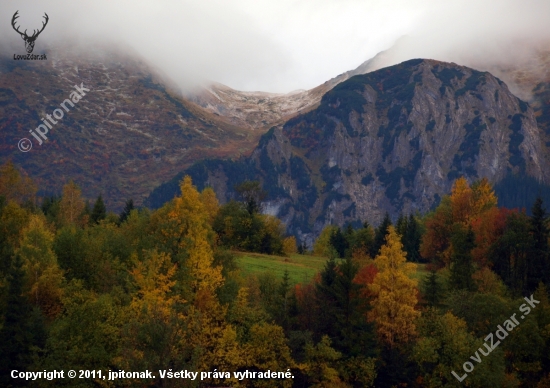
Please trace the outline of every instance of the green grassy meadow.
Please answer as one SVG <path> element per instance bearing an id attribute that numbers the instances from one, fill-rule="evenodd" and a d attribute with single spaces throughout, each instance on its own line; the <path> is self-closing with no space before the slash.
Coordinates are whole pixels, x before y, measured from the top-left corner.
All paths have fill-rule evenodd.
<path id="1" fill-rule="evenodd" d="M 295 284 L 300 283 L 307 283 L 324 267 L 325 263 L 328 259 L 324 257 L 294 254 L 289 257 L 275 256 L 255 253 L 243 252 L 235 252 L 237 263 L 241 271 L 244 276 L 266 272 L 272 272 L 278 280 L 283 277 L 285 270 L 288 270 L 291 283 Z"/>
<path id="2" fill-rule="evenodd" d="M 276 256 L 246 252 L 234 252 L 236 256 L 236 260 L 242 274 L 246 276 L 253 274 L 257 275 L 266 272 L 271 272 L 276 278 L 280 279 L 283 277 L 285 270 L 288 270 L 291 284 L 304 283 L 308 283 L 312 280 L 316 273 L 322 270 L 328 258 L 324 257 L 294 254 L 289 257 Z M 417 271 L 411 275 L 412 278 L 417 279 L 419 283 L 428 273 L 425 268 L 425 264 L 417 264 Z"/>

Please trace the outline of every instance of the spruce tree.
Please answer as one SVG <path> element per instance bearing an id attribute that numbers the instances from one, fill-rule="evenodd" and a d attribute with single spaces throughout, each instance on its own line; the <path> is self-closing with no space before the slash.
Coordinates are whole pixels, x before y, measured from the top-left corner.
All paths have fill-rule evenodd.
<path id="1" fill-rule="evenodd" d="M 389 214 L 386 211 L 383 221 L 375 231 L 374 242 L 372 246 L 371 255 L 373 257 L 377 256 L 381 247 L 385 244 L 386 236 L 388 232 L 388 229 L 392 224 Z"/>
<path id="2" fill-rule="evenodd" d="M 548 219 L 546 211 L 544 207 L 542 198 L 539 196 L 535 201 L 532 210 L 532 217 L 530 218 L 531 232 L 533 239 L 533 245 L 531 253 L 527 263 L 527 277 L 526 292 L 534 292 L 540 281 L 549 282 L 548 267 L 549 269 L 548 256 L 548 245 L 549 231 L 547 223 Z"/>
<path id="3" fill-rule="evenodd" d="M 125 206 L 119 217 L 119 222 L 120 224 L 124 222 L 129 216 L 132 210 L 134 210 L 134 206 L 133 199 L 130 199 L 126 201 Z"/>
<path id="4" fill-rule="evenodd" d="M 346 241 L 346 251 L 344 255 L 344 257 L 351 257 L 351 249 L 349 249 L 355 247 L 357 233 L 353 227 L 349 222 L 345 229 L 344 233 L 344 237 Z"/>
<path id="5" fill-rule="evenodd" d="M 318 311 L 316 330 L 317 336 L 327 335 L 334 340 L 334 348 L 351 357 L 356 357 L 360 355 L 367 356 L 372 355 L 374 340 L 373 326 L 365 320 L 367 306 L 358 296 L 362 286 L 352 281 L 359 270 L 358 265 L 349 258 L 337 266 L 333 259 L 329 260 L 321 274 L 320 283 L 316 284 L 315 292 Z"/>
<path id="6" fill-rule="evenodd" d="M 437 306 L 441 298 L 441 286 L 437 279 L 437 273 L 435 269 L 431 269 L 429 276 L 423 280 L 423 284 L 425 292 L 425 299 L 429 306 Z"/>
<path id="7" fill-rule="evenodd" d="M 402 237 L 406 234 L 408 227 L 408 218 L 401 213 L 398 218 L 396 225 L 396 230 Z"/>
<path id="8" fill-rule="evenodd" d="M 290 291 L 291 287 L 290 282 L 290 278 L 288 270 L 285 270 L 283 277 L 278 289 L 277 296 L 278 303 L 277 304 L 276 317 L 276 321 L 285 331 L 289 329 L 290 318 L 289 313 L 289 309 L 290 305 L 289 301 L 290 297 Z"/>
<path id="9" fill-rule="evenodd" d="M 473 267 L 471 251 L 475 247 L 474 240 L 475 236 L 470 225 L 466 231 L 460 227 L 456 230 L 451 239 L 453 250 L 451 258 L 451 283 L 455 289 L 460 289 L 473 290 L 473 282 L 472 275 L 474 271 Z"/>
<path id="10" fill-rule="evenodd" d="M 96 201 L 92 210 L 90 221 L 94 224 L 98 224 L 101 220 L 105 219 L 106 215 L 106 208 L 101 195 L 99 195 Z"/>
<path id="11" fill-rule="evenodd" d="M 334 249 L 337 253 L 339 258 L 344 258 L 349 247 L 349 245 L 345 235 L 341 232 L 340 228 L 339 227 L 335 230 L 334 230 L 330 237 L 330 244 Z"/>
<path id="12" fill-rule="evenodd" d="M 407 222 L 405 231 L 402 237 L 404 248 L 407 253 L 407 261 L 418 262 L 420 259 L 420 247 L 421 237 L 422 237 L 419 224 L 416 218 L 413 214 L 410 214 Z"/>
<path id="13" fill-rule="evenodd" d="M 9 281 L 7 295 L 7 300 L 4 320 L 2 328 L 0 330 L 0 364 L 0 382 L 3 382 L 2 386 L 8 386 L 12 383 L 10 374 L 11 370 L 26 370 L 31 361 L 32 334 L 29 327 L 31 315 L 31 307 L 27 300 L 22 294 L 25 274 L 22 268 L 22 260 L 17 254 L 12 261 L 13 262 L 8 277 Z"/>

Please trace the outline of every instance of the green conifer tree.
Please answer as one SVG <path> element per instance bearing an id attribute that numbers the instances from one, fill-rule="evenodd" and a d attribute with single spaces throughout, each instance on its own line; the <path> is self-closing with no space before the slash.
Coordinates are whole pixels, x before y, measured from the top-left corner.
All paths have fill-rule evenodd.
<path id="1" fill-rule="evenodd" d="M 371 255 L 372 257 L 376 257 L 379 252 L 381 247 L 385 244 L 386 236 L 388 232 L 388 229 L 392 224 L 389 214 L 386 211 L 383 221 L 375 231 L 374 242 L 372 246 Z"/>
<path id="2" fill-rule="evenodd" d="M 32 334 L 30 328 L 31 307 L 26 297 L 22 295 L 25 275 L 21 258 L 17 254 L 12 261 L 12 266 L 8 277 L 9 281 L 5 314 L 3 325 L 0 331 L 0 375 L 1 385 L 6 387 L 13 383 L 10 373 L 13 370 L 26 371 L 31 361 Z"/>
<path id="3" fill-rule="evenodd" d="M 97 224 L 106 217 L 106 208 L 101 195 L 99 195 L 95 203 L 91 213 L 90 222 L 93 224 Z"/>
<path id="4" fill-rule="evenodd" d="M 473 267 L 471 251 L 475 247 L 474 240 L 475 236 L 471 227 L 465 230 L 459 227 L 452 236 L 451 240 L 453 248 L 453 252 L 451 258 L 451 284 L 457 289 L 461 289 L 472 290 L 474 285 L 473 282 L 472 275 L 474 271 Z"/>
<path id="5" fill-rule="evenodd" d="M 423 284 L 425 292 L 425 298 L 428 305 L 433 307 L 438 305 L 441 298 L 441 286 L 437 279 L 437 273 L 435 269 L 431 269 L 429 276 L 423 280 Z"/>
<path id="6" fill-rule="evenodd" d="M 533 245 L 531 253 L 527 263 L 527 277 L 526 292 L 530 293 L 535 291 L 539 282 L 546 282 L 550 281 L 548 271 L 549 266 L 548 259 L 548 239 L 550 234 L 549 229 L 547 224 L 548 218 L 546 211 L 544 207 L 542 198 L 539 196 L 535 201 L 532 210 L 532 216 L 530 219 L 531 231 L 533 238 Z"/>
<path id="7" fill-rule="evenodd" d="M 119 217 L 119 224 L 122 224 L 129 216 L 132 210 L 134 210 L 134 204 L 133 199 L 130 199 L 126 201 L 125 206 Z"/>

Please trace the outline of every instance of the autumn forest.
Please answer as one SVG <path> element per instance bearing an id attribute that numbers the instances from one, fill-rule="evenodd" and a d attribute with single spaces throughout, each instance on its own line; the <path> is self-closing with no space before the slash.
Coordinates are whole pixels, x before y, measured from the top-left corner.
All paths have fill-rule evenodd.
<path id="1" fill-rule="evenodd" d="M 312 247 L 293 236 L 287 236 L 282 221 L 261 211 L 266 194 L 258 182 L 245 181 L 235 188 L 240 198 L 221 205 L 211 187 L 199 192 L 188 175 L 180 183 L 181 194 L 157 210 L 136 207 L 130 199 L 120 215 L 109 211 L 101 196 L 90 201 L 82 197 L 79 185 L 67 181 L 60 196 L 38 196 L 39 188 L 25 173 L 9 162 L 0 168 L 0 385 L 44 387 L 330 387 L 550 387 L 550 302 L 547 286 L 550 281 L 550 231 L 545 205 L 539 197 L 529 209 L 508 209 L 500 206 L 491 184 L 485 178 L 472 183 L 460 177 L 435 209 L 426 214 L 404 214 L 394 221 L 388 216 L 376 228 L 364 219 L 361 226 L 326 226 Z M 290 265 L 296 255 L 326 258 L 323 268 L 308 282 L 294 282 L 287 270 L 282 277 L 269 272 L 244 273 L 236 257 L 243 252 L 284 257 Z M 10 371 L 70 370 L 153 371 L 155 378 L 106 380 L 97 378 L 24 381 L 10 378 Z M 202 380 L 160 378 L 158 370 L 231 372 L 230 377 L 212 377 Z M 292 379 L 235 378 L 232 372 L 291 372 Z"/>

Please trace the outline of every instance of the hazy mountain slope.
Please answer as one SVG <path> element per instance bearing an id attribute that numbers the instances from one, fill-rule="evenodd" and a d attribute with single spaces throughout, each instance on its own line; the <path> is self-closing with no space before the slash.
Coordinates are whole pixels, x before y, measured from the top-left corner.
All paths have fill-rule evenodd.
<path id="1" fill-rule="evenodd" d="M 298 114 L 304 113 L 317 107 L 323 95 L 337 85 L 355 75 L 366 73 L 373 70 L 373 65 L 379 62 L 380 54 L 362 64 L 357 68 L 339 75 L 310 90 L 300 90 L 285 94 L 280 94 L 260 92 L 247 92 L 235 90 L 219 83 L 214 83 L 187 95 L 186 98 L 214 114 L 219 116 L 231 123 L 238 126 L 255 130 L 265 131 L 275 125 L 281 124 Z"/>
<path id="2" fill-rule="evenodd" d="M 191 174 L 199 186 L 211 185 L 224 201 L 234 196 L 233 186 L 244 179 L 259 179 L 270 195 L 266 210 L 281 217 L 289 227 L 289 231 L 308 238 L 317 234 L 328 223 L 360 222 L 366 220 L 377 224 L 386 210 L 395 217 L 400 211 L 426 211 L 450 190 L 453 180 L 463 174 L 471 180 L 486 177 L 495 183 L 511 173 L 526 174 L 548 183 L 549 174 L 541 132 L 537 126 L 533 109 L 510 92 L 505 84 L 490 74 L 452 64 L 429 60 L 411 60 L 398 65 L 354 77 L 340 84 L 324 95 L 318 108 L 290 120 L 281 128 L 271 130 L 264 136 L 251 156 L 235 162 L 212 160 L 196 164 L 185 172 Z M 148 201 L 151 206 L 158 206 L 175 195 L 181 174 L 170 182 L 153 191 Z"/>
<path id="3" fill-rule="evenodd" d="M 102 193 L 109 209 L 120 209 L 126 198 L 132 198 L 139 204 L 151 190 L 197 160 L 206 157 L 229 157 L 252 151 L 260 134 L 229 124 L 196 105 L 180 97 L 166 86 L 148 65 L 133 55 L 124 55 L 111 48 L 91 47 L 88 54 L 66 48 L 49 52 L 47 61 L 14 61 L 11 57 L 0 60 L 0 162 L 11 159 L 26 170 L 47 192 L 60 192 L 62 185 L 71 179 L 81 186 L 86 197 L 93 198 Z M 73 86 L 82 84 L 91 91 L 46 134 L 49 140 L 40 146 L 28 132 L 41 124 L 40 119 L 53 112 L 74 90 Z M 34 142 L 32 151 L 24 153 L 17 149 L 18 140 L 25 137 Z"/>

